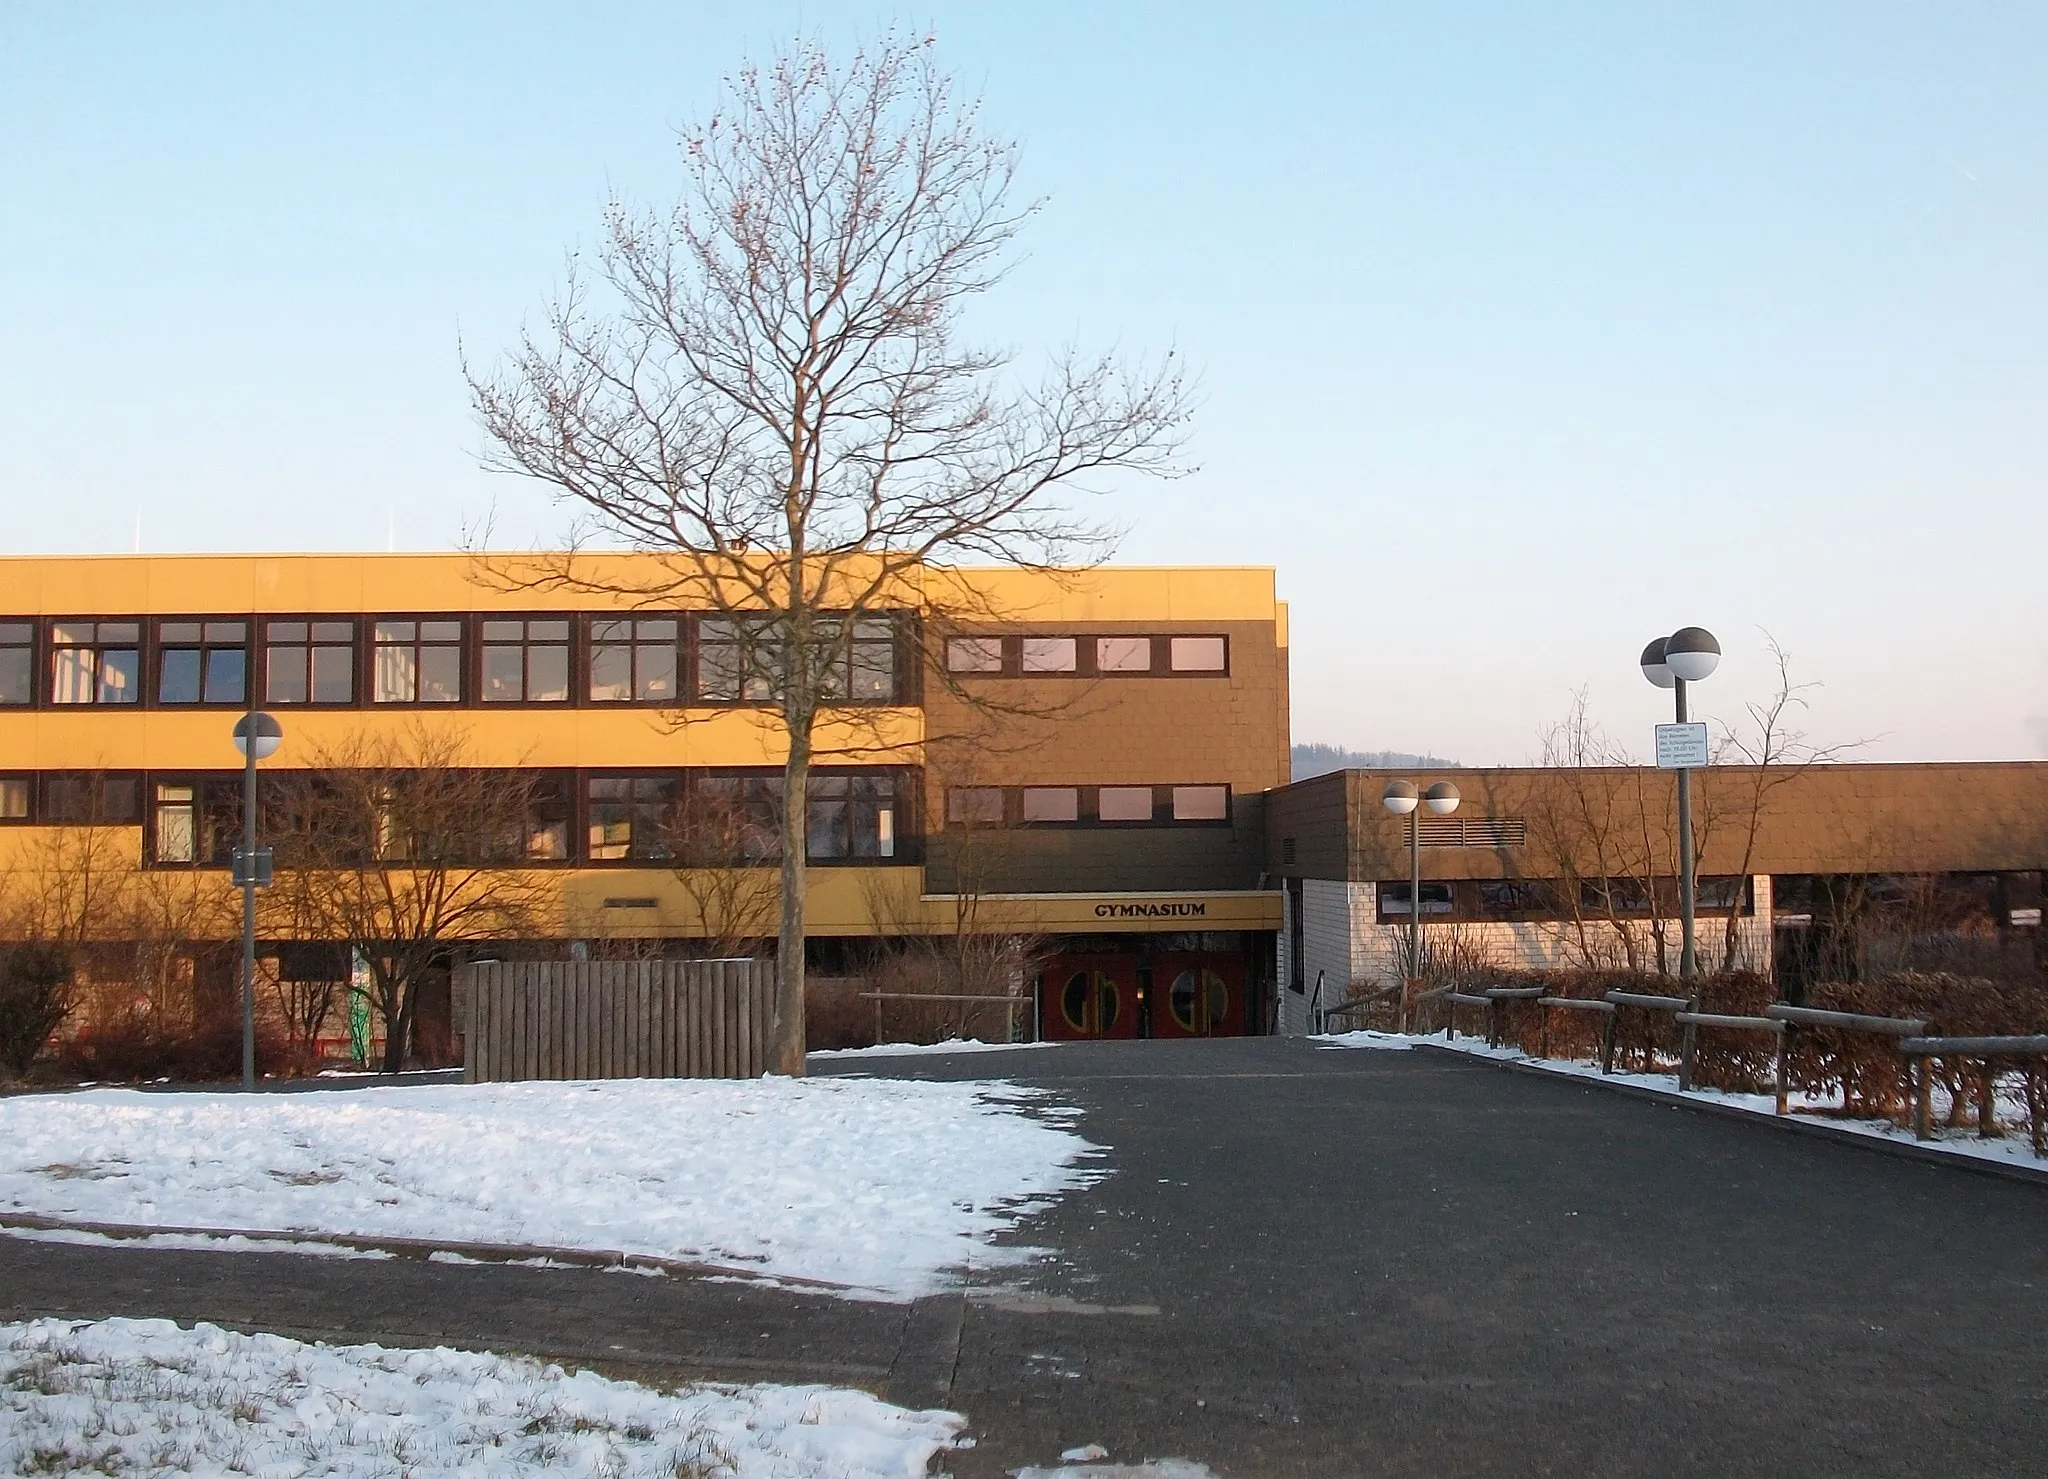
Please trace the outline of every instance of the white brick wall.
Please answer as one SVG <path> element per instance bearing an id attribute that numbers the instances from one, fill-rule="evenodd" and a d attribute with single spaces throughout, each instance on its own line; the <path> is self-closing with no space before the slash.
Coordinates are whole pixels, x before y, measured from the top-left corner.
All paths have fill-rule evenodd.
<path id="1" fill-rule="evenodd" d="M 1311 1031 L 1309 1015 L 1318 970 L 1324 975 L 1321 1004 L 1325 1007 L 1343 999 L 1349 985 L 1391 985 L 1400 978 L 1406 933 L 1405 923 L 1377 924 L 1374 885 L 1310 879 L 1303 883 L 1303 994 L 1282 989 L 1279 1032 L 1295 1036 Z M 1578 943 L 1569 923 L 1466 923 L 1455 927 L 1502 970 L 1559 968 L 1580 962 Z M 1756 911 L 1739 923 L 1739 964 L 1768 974 L 1772 966 L 1772 901 L 1769 875 L 1753 878 Z M 1720 919 L 1701 919 L 1698 940 L 1703 965 L 1719 963 L 1722 939 Z M 1594 950 L 1612 949 L 1620 966 L 1621 953 L 1611 925 L 1603 921 L 1588 931 Z M 1654 945 L 1647 921 L 1633 926 L 1646 962 L 1654 961 Z M 1675 972 L 1679 924 L 1674 918 L 1665 925 Z M 1290 979 L 1284 954 L 1289 934 L 1282 929 L 1282 983 Z M 1447 928 L 1424 919 L 1425 932 Z"/>
<path id="2" fill-rule="evenodd" d="M 1352 982 L 1362 978 L 1360 948 L 1366 941 L 1376 905 L 1373 884 L 1305 878 L 1302 890 L 1303 958 L 1303 993 L 1282 990 L 1279 1030 L 1283 1035 L 1300 1035 L 1312 1030 L 1309 1012 L 1317 1000 L 1317 977 L 1323 977 L 1319 1004 L 1324 1008 L 1344 999 Z M 1289 962 L 1282 961 L 1282 980 L 1287 982 Z M 1283 929 L 1283 951 L 1289 933 Z"/>

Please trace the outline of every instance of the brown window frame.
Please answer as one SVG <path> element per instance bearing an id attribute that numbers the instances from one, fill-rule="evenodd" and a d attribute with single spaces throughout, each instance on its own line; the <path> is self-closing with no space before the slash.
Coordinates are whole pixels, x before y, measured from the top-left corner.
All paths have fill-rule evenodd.
<path id="1" fill-rule="evenodd" d="M 24 654 L 25 667 L 22 672 L 24 698 L 13 700 L 0 698 L 0 711 L 10 710 L 33 709 L 39 706 L 42 691 L 40 653 L 44 645 L 40 640 L 43 624 L 39 619 L 32 617 L 0 616 L 0 660 L 13 653 Z M 17 639 L 11 634 L 18 630 L 24 634 L 24 639 Z"/>
<path id="2" fill-rule="evenodd" d="M 360 628 L 366 639 L 362 664 L 364 678 L 361 708 L 379 709 L 452 710 L 471 706 L 472 684 L 470 671 L 471 625 L 466 613 L 378 613 L 365 615 Z M 451 699 L 428 699 L 420 697 L 425 655 L 429 650 L 445 651 L 453 647 L 456 691 Z M 411 654 L 413 698 L 378 698 L 380 655 L 387 649 Z M 379 628 L 402 623 L 412 625 L 412 637 L 382 640 Z M 429 624 L 454 627 L 454 637 L 429 639 L 423 633 Z"/>
<path id="3" fill-rule="evenodd" d="M 364 700 L 367 689 L 364 658 L 364 616 L 360 613 L 325 613 L 261 613 L 258 617 L 259 628 L 255 638 L 259 655 L 261 704 L 265 707 L 279 707 L 294 711 L 315 710 L 337 711 L 372 707 Z M 314 652 L 339 645 L 333 638 L 322 639 L 313 635 L 315 624 L 347 626 L 351 693 L 347 701 L 322 700 L 313 696 Z M 273 691 L 272 652 L 287 649 L 305 652 L 307 695 L 305 699 L 278 698 Z M 272 625 L 304 624 L 307 634 L 299 640 L 272 641 Z"/>
<path id="4" fill-rule="evenodd" d="M 689 613 L 648 611 L 613 614 L 585 613 L 577 625 L 581 680 L 578 692 L 580 705 L 600 709 L 649 708 L 677 708 L 685 705 L 685 686 L 689 676 L 688 651 Z M 642 623 L 669 623 L 675 628 L 668 644 L 673 653 L 672 691 L 669 697 L 642 698 L 641 649 L 662 650 L 660 638 L 641 638 L 638 629 Z M 608 648 L 624 646 L 628 653 L 628 683 L 633 692 L 628 698 L 599 697 L 594 691 L 598 678 L 598 653 L 600 646 Z M 599 628 L 622 625 L 632 629 L 624 639 L 600 641 Z"/>
<path id="5" fill-rule="evenodd" d="M 258 620 L 246 614 L 178 615 L 152 617 L 149 626 L 150 645 L 147 666 L 152 678 L 147 702 L 149 707 L 176 711 L 199 710 L 238 710 L 247 708 L 255 681 L 254 635 Z M 181 652 L 199 653 L 198 697 L 192 700 L 172 700 L 165 697 L 165 661 L 169 655 Z M 207 699 L 206 694 L 214 654 L 239 651 L 242 660 L 241 695 L 232 699 Z M 239 644 L 228 639 L 209 636 L 209 628 L 231 624 L 240 627 L 243 635 Z M 190 639 L 166 635 L 166 629 L 187 625 L 198 628 L 199 636 Z"/>
<path id="6" fill-rule="evenodd" d="M 548 710 L 578 707 L 581 670 L 578 660 L 579 622 L 577 613 L 562 612 L 514 613 L 484 612 L 473 615 L 472 685 L 467 706 L 492 710 L 526 708 Z M 564 686 L 561 698 L 539 699 L 532 697 L 534 651 L 559 647 L 563 650 Z M 489 662 L 491 652 L 515 649 L 520 653 L 520 698 L 502 699 L 489 697 Z M 530 628 L 540 622 L 559 623 L 565 631 L 561 638 L 535 637 Z M 489 635 L 490 626 L 517 623 L 521 631 L 517 640 Z"/>
<path id="7" fill-rule="evenodd" d="M 148 622 L 140 616 L 81 616 L 52 618 L 42 623 L 43 689 L 48 708 L 74 710 L 98 708 L 128 710 L 146 707 L 149 668 L 147 642 Z M 92 652 L 93 697 L 85 700 L 58 700 L 57 670 L 60 654 L 68 652 Z M 109 701 L 100 695 L 105 691 L 104 655 L 111 652 L 133 652 L 133 698 Z M 92 635 L 87 641 L 58 640 L 58 631 L 76 627 L 90 627 Z M 134 637 L 103 636 L 100 628 L 133 628 Z"/>

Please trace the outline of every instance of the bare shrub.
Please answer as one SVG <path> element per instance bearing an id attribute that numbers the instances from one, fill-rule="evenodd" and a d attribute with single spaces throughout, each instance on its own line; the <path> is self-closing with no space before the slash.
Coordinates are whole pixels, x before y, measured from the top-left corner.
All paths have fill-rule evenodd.
<path id="1" fill-rule="evenodd" d="M 52 1036 L 72 1013 L 76 999 L 73 964 L 69 953 L 56 945 L 27 943 L 14 946 L 0 956 L 0 1066 L 15 1076 L 25 1075 Z"/>

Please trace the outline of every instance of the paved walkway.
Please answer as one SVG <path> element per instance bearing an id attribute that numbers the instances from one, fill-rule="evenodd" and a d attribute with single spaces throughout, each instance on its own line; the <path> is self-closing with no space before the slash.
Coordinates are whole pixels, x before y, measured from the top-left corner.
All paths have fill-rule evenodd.
<path id="1" fill-rule="evenodd" d="M 0 1313 L 155 1314 L 305 1335 L 519 1349 L 658 1380 L 694 1375 L 844 1381 L 968 1412 L 979 1446 L 951 1458 L 959 1479 L 994 1476 L 1092 1441 L 1121 1459 L 1185 1456 L 1226 1475 L 2015 1475 L 2048 1472 L 2048 1189 L 1890 1157 L 1425 1052 L 1326 1051 L 1297 1041 L 1092 1044 L 1008 1055 L 878 1060 L 871 1071 L 934 1077 L 1006 1076 L 1050 1086 L 1085 1110 L 1084 1132 L 1111 1148 L 1112 1178 L 1062 1204 L 1026 1235 L 1061 1252 L 1024 1290 L 978 1287 L 904 1309 L 682 1279 L 257 1255 L 84 1248 L 0 1239 Z"/>

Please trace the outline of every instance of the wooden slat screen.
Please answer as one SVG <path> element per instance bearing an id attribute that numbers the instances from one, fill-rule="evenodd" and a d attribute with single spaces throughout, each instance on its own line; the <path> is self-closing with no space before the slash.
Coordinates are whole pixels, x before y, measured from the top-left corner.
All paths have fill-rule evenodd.
<path id="1" fill-rule="evenodd" d="M 714 961 L 556 962 L 486 962 L 461 967 L 466 1005 L 465 1079 L 470 1082 L 639 1077 L 755 1077 L 767 1069 L 774 998 L 774 969 L 770 962 L 747 960 Z"/>

